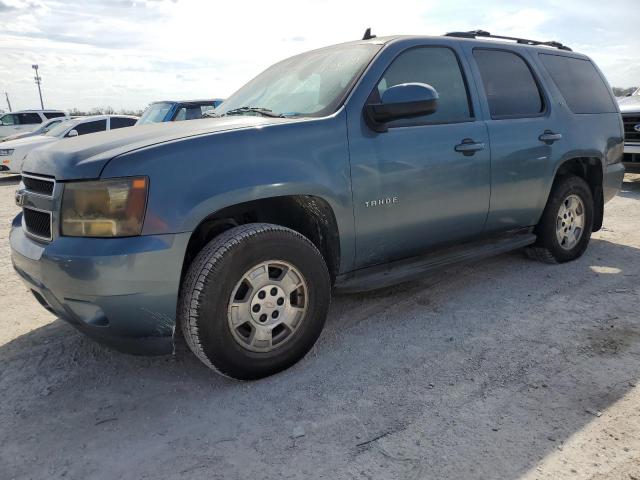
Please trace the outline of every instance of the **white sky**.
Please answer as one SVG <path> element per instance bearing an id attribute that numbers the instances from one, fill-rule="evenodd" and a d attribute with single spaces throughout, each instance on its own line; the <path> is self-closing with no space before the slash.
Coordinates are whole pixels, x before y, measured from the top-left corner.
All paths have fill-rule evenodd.
<path id="1" fill-rule="evenodd" d="M 558 40 L 594 58 L 613 86 L 626 87 L 640 84 L 640 49 L 638 43 L 640 24 L 640 0 L 611 0 L 605 3 L 591 0 L 510 0 L 386 0 L 236 0 L 232 1 L 182 0 L 0 0 L 0 107 L 5 109 L 4 90 L 9 92 L 13 109 L 37 108 L 39 103 L 31 65 L 39 63 L 45 107 L 65 109 L 103 107 L 141 109 L 153 100 L 225 97 L 274 62 L 309 49 L 360 38 L 369 25 L 377 35 L 404 34 L 440 34 L 454 30 L 484 29 L 493 33 L 545 40 Z"/>

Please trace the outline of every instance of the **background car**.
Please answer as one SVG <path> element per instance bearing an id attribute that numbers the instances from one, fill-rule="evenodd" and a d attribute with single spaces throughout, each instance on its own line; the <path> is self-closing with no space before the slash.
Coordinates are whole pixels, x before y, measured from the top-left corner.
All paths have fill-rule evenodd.
<path id="1" fill-rule="evenodd" d="M 12 112 L 0 116 L 0 139 L 16 133 L 27 132 L 35 130 L 43 123 L 52 118 L 69 117 L 64 111 L 58 110 L 24 110 L 20 111 Z"/>
<path id="2" fill-rule="evenodd" d="M 640 172 L 640 88 L 633 93 L 617 100 L 618 101 L 624 124 L 625 135 L 624 154 L 624 164 L 628 171 L 635 172 Z"/>
<path id="3" fill-rule="evenodd" d="M 139 118 L 133 116 L 115 115 L 98 115 L 100 116 L 82 117 L 65 121 L 50 129 L 46 134 L 4 142 L 0 146 L 0 171 L 6 173 L 20 173 L 26 155 L 34 149 L 66 138 L 109 130 L 133 126 Z"/>
<path id="4" fill-rule="evenodd" d="M 40 125 L 36 130 L 32 131 L 27 131 L 10 135 L 1 139 L 0 138 L 0 142 L 4 142 L 21 138 L 25 138 L 40 135 L 44 135 L 50 130 L 57 125 L 63 122 L 68 120 L 70 118 L 64 117 L 59 117 L 48 120 Z"/>
<path id="5" fill-rule="evenodd" d="M 202 118 L 204 113 L 213 110 L 223 102 L 223 99 L 210 99 L 208 100 L 174 101 L 159 101 L 150 104 L 143 113 L 136 125 L 176 121 L 190 120 Z"/>

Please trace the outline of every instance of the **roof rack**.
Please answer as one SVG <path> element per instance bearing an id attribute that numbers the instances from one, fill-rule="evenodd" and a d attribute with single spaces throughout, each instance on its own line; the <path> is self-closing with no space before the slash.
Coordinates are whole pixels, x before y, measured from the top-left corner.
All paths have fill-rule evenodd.
<path id="1" fill-rule="evenodd" d="M 486 31 L 482 30 L 472 30 L 474 31 L 460 32 L 449 32 L 444 35 L 446 36 L 464 38 L 476 38 L 480 37 L 514 41 L 519 44 L 532 45 L 542 45 L 557 48 L 561 50 L 572 51 L 572 49 L 556 41 L 540 41 L 507 36 L 493 35 Z"/>

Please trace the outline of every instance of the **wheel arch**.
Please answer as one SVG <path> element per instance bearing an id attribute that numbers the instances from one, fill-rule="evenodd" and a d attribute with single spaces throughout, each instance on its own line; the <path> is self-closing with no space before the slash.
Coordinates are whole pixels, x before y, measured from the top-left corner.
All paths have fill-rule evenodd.
<path id="1" fill-rule="evenodd" d="M 335 213 L 329 202 L 321 197 L 313 195 L 280 195 L 252 200 L 229 205 L 209 214 L 201 220 L 191 234 L 185 254 L 182 271 L 182 278 L 197 254 L 208 242 L 225 231 L 236 226 L 256 222 L 277 224 L 294 230 L 308 238 L 319 250 L 326 262 L 333 282 L 340 269 L 341 254 L 340 247 L 340 234 Z"/>
<path id="2" fill-rule="evenodd" d="M 553 179 L 553 184 L 560 178 L 572 175 L 578 176 L 586 181 L 591 190 L 594 202 L 594 218 L 592 231 L 597 231 L 601 229 L 603 221 L 604 206 L 603 189 L 603 163 L 601 158 L 585 156 L 579 156 L 566 159 L 557 166 Z"/>

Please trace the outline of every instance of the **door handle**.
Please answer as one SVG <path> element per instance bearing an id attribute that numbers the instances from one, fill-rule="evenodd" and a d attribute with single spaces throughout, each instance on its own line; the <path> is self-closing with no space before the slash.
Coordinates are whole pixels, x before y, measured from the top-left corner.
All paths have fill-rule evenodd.
<path id="1" fill-rule="evenodd" d="M 483 150 L 485 148 L 485 144 L 481 142 L 476 142 L 471 139 L 467 138 L 459 144 L 454 147 L 454 151 L 462 153 L 466 156 L 471 156 L 477 151 Z"/>
<path id="2" fill-rule="evenodd" d="M 545 142 L 543 143 L 551 144 L 561 139 L 562 138 L 562 134 L 558 133 L 554 133 L 553 131 L 549 130 L 545 130 L 543 134 L 542 134 L 538 137 L 540 141 Z"/>

